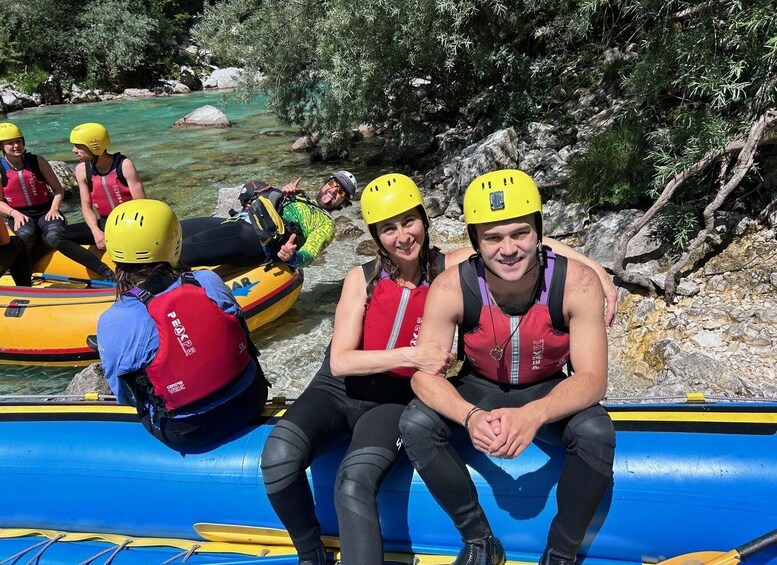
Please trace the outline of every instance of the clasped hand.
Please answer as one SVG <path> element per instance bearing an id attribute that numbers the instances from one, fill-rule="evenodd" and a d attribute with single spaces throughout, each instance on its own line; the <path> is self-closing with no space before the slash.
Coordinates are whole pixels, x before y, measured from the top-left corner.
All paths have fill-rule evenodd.
<path id="1" fill-rule="evenodd" d="M 514 458 L 524 451 L 533 440 L 536 435 L 541 423 L 529 406 L 524 406 L 517 408 L 500 408 L 489 411 L 479 411 L 473 414 L 469 422 L 469 432 L 474 447 L 480 451 L 494 457 L 503 458 Z"/>

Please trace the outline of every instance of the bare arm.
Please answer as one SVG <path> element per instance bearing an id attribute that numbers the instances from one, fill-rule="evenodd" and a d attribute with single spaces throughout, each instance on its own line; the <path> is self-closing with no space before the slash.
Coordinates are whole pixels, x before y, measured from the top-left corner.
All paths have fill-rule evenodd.
<path id="1" fill-rule="evenodd" d="M 565 244 L 551 238 L 544 238 L 542 242 L 555 251 L 564 256 L 582 263 L 593 269 L 600 281 L 606 302 L 605 321 L 607 326 L 611 326 L 617 311 L 618 290 L 607 272 L 601 264 L 595 260 L 588 257 Z"/>
<path id="2" fill-rule="evenodd" d="M 416 367 L 421 366 L 436 372 L 444 372 L 444 365 L 452 358 L 449 347 L 446 349 L 429 346 L 425 347 L 403 347 L 390 350 L 371 350 L 367 351 L 359 349 L 362 337 L 364 312 L 367 299 L 365 278 L 361 266 L 349 271 L 345 279 L 340 299 L 336 308 L 330 362 L 332 373 L 336 376 L 365 375 L 383 372 L 397 368 Z"/>
<path id="3" fill-rule="evenodd" d="M 64 190 L 58 178 L 54 173 L 48 161 L 41 156 L 37 156 L 39 168 L 47 184 L 52 190 L 54 194 L 49 211 L 45 217 L 46 220 L 57 219 L 64 219 L 58 210 L 64 197 Z"/>
<path id="4" fill-rule="evenodd" d="M 97 218 L 92 205 L 91 188 L 88 184 L 86 176 L 86 165 L 80 162 L 75 169 L 75 175 L 78 187 L 82 214 L 85 222 L 92 233 L 96 246 L 100 249 L 105 249 L 104 236 L 103 232 L 99 227 Z"/>
<path id="5" fill-rule="evenodd" d="M 521 453 L 534 438 L 540 426 L 572 415 L 598 402 L 605 395 L 607 382 L 607 344 L 606 329 L 601 314 L 604 297 L 599 281 L 591 269 L 571 260 L 568 271 L 564 299 L 564 313 L 570 329 L 570 358 L 576 372 L 560 382 L 547 396 L 518 408 L 507 408 L 494 410 L 486 417 L 490 422 L 499 419 L 498 439 L 491 444 L 490 450 L 493 455 L 500 457 L 514 457 Z"/>
<path id="6" fill-rule="evenodd" d="M 463 298 L 457 269 L 449 269 L 434 280 L 426 301 L 424 318 L 418 340 L 418 346 L 430 344 L 450 348 L 452 343 L 456 327 L 463 315 Z M 463 425 L 468 413 L 473 409 L 474 405 L 462 398 L 454 386 L 440 375 L 420 370 L 414 373 L 411 382 L 413 390 L 420 400 L 440 414 Z M 477 425 L 472 419 L 468 426 L 473 444 L 478 449 L 485 452 L 495 437 L 491 425 L 484 420 Z"/>
<path id="7" fill-rule="evenodd" d="M 474 249 L 470 246 L 462 248 L 460 248 L 445 254 L 445 265 L 446 269 L 456 265 L 468 259 L 471 255 L 475 253 Z"/>
<path id="8" fill-rule="evenodd" d="M 122 164 L 122 171 L 127 182 L 127 184 L 133 199 L 142 199 L 146 198 L 144 188 L 139 175 L 134 165 L 130 159 L 125 158 Z"/>

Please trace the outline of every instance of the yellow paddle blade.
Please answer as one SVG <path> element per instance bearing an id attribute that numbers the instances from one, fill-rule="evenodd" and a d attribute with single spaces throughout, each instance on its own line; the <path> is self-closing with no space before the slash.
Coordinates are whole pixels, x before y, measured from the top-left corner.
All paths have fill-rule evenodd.
<path id="1" fill-rule="evenodd" d="M 293 543 L 286 530 L 273 528 L 228 524 L 206 523 L 195 523 L 193 528 L 201 537 L 209 541 L 266 545 L 276 545 L 289 546 Z M 339 548 L 339 539 L 334 537 L 322 536 L 323 543 L 328 547 Z"/>
<path id="2" fill-rule="evenodd" d="M 736 549 L 728 552 L 714 551 L 703 551 L 686 554 L 671 558 L 660 562 L 659 565 L 735 565 L 741 562 L 741 558 Z"/>

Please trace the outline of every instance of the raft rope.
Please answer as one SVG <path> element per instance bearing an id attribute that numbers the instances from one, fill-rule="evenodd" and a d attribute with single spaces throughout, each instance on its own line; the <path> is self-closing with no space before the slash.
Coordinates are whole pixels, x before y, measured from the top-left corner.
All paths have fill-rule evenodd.
<path id="1" fill-rule="evenodd" d="M 120 545 L 116 547 L 110 557 L 106 560 L 104 565 L 111 565 L 118 554 L 130 544 L 134 541 L 131 539 L 125 539 Z"/>
<path id="2" fill-rule="evenodd" d="M 40 556 L 52 545 L 65 536 L 65 534 L 58 534 L 56 537 L 48 540 L 44 540 L 22 550 L 0 562 L 0 565 L 3 565 L 16 562 L 21 557 L 33 550 L 43 546 L 33 557 L 28 563 L 28 565 L 32 565 L 39 560 Z"/>
<path id="3" fill-rule="evenodd" d="M 81 562 L 79 565 L 89 565 L 102 556 L 112 551 L 113 550 L 112 546 L 107 548 L 99 552 L 95 555 Z"/>
<path id="4" fill-rule="evenodd" d="M 161 563 L 161 565 L 169 565 L 174 562 L 181 558 L 182 558 L 181 562 L 186 563 L 189 559 L 201 546 L 200 544 L 195 544 L 188 550 L 180 553 L 172 557 Z"/>

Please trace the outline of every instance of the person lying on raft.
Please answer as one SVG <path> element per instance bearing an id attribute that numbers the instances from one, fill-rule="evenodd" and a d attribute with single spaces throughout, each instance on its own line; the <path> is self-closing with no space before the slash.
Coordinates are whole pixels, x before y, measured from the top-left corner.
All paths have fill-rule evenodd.
<path id="1" fill-rule="evenodd" d="M 10 269 L 11 276 L 17 286 L 32 286 L 32 273 L 30 259 L 26 247 L 21 239 L 17 236 L 10 236 L 7 228 L 4 222 L 0 222 L 0 276 L 4 275 L 6 271 Z"/>
<path id="2" fill-rule="evenodd" d="M 383 546 L 375 499 L 378 487 L 401 452 L 398 423 L 407 403 L 413 398 L 409 378 L 416 367 L 433 374 L 444 374 L 453 361 L 449 345 L 414 346 L 430 282 L 447 267 L 453 266 L 473 253 L 471 247 L 446 254 L 429 244 L 429 221 L 419 189 L 409 177 L 394 173 L 377 178 L 366 187 L 361 198 L 362 216 L 378 248 L 377 258 L 348 272 L 336 310 L 332 341 L 319 371 L 302 395 L 290 407 L 269 436 L 262 455 L 261 467 L 268 498 L 292 539 L 302 565 L 325 565 L 325 555 L 311 491 L 305 472 L 315 451 L 337 437 L 352 437 L 335 482 L 335 503 L 339 524 L 342 565 L 374 565 L 383 564 Z"/>
<path id="3" fill-rule="evenodd" d="M 49 249 L 56 247 L 65 228 L 65 220 L 59 209 L 64 193 L 61 183 L 54 173 L 48 161 L 41 156 L 27 152 L 25 139 L 20 129 L 14 123 L 0 123 L 0 145 L 2 149 L 0 160 L 0 212 L 4 215 L 9 228 L 23 241 L 29 252 L 32 264 L 47 253 Z"/>
<path id="4" fill-rule="evenodd" d="M 70 134 L 70 141 L 73 145 L 72 151 L 79 160 L 75 170 L 84 222 L 67 226 L 56 247 L 64 255 L 88 268 L 106 280 L 113 280 L 114 276 L 112 270 L 93 253 L 82 245 L 94 245 L 101 250 L 105 249 L 104 223 L 112 210 L 122 202 L 145 198 L 144 188 L 135 166 L 132 161 L 120 153 L 109 153 L 107 149 L 111 142 L 109 132 L 101 123 L 84 123 L 73 128 Z"/>
<path id="5" fill-rule="evenodd" d="M 601 315 L 603 291 L 592 270 L 580 263 L 555 254 L 542 245 L 542 207 L 539 192 L 531 177 L 519 170 L 500 170 L 480 176 L 469 185 L 464 197 L 464 218 L 476 254 L 463 264 L 440 275 L 431 286 L 417 347 L 450 346 L 457 326 L 468 362 L 454 379 L 420 366 L 410 381 L 417 398 L 411 401 L 400 420 L 401 437 L 411 462 L 460 533 L 464 546 L 453 565 L 499 565 L 505 562 L 504 550 L 492 532 L 465 464 L 449 441 L 453 430 L 463 425 L 476 449 L 493 457 L 517 458 L 530 442 L 537 440 L 565 447 L 565 459 L 556 494 L 558 510 L 550 529 L 540 565 L 573 565 L 587 528 L 612 478 L 615 441 L 613 425 L 606 410 L 598 404 L 607 387 L 607 335 Z M 568 377 L 561 371 L 570 360 L 573 370 Z"/>
<path id="6" fill-rule="evenodd" d="M 99 352 L 106 378 L 119 403 L 135 405 L 143 424 L 153 436 L 170 447 L 180 451 L 204 450 L 259 418 L 267 398 L 268 385 L 257 359 L 258 354 L 245 324 L 242 311 L 228 288 L 216 274 L 208 270 L 191 271 L 179 262 L 182 237 L 180 223 L 169 206 L 156 200 L 140 199 L 119 204 L 111 213 L 106 223 L 105 242 L 108 254 L 116 265 L 117 301 L 98 319 L 97 334 Z"/>
<path id="7" fill-rule="evenodd" d="M 304 268 L 311 264 L 335 238 L 335 223 L 329 212 L 349 206 L 357 191 L 356 178 L 347 171 L 334 171 L 326 178 L 315 199 L 311 200 L 299 189 L 301 177 L 277 190 L 261 180 L 244 185 L 239 196 L 241 210 L 229 219 L 209 217 L 186 219 L 182 223 L 184 237 L 182 259 L 189 266 L 214 266 L 224 264 L 255 266 L 268 261 L 279 260 L 294 268 Z"/>

